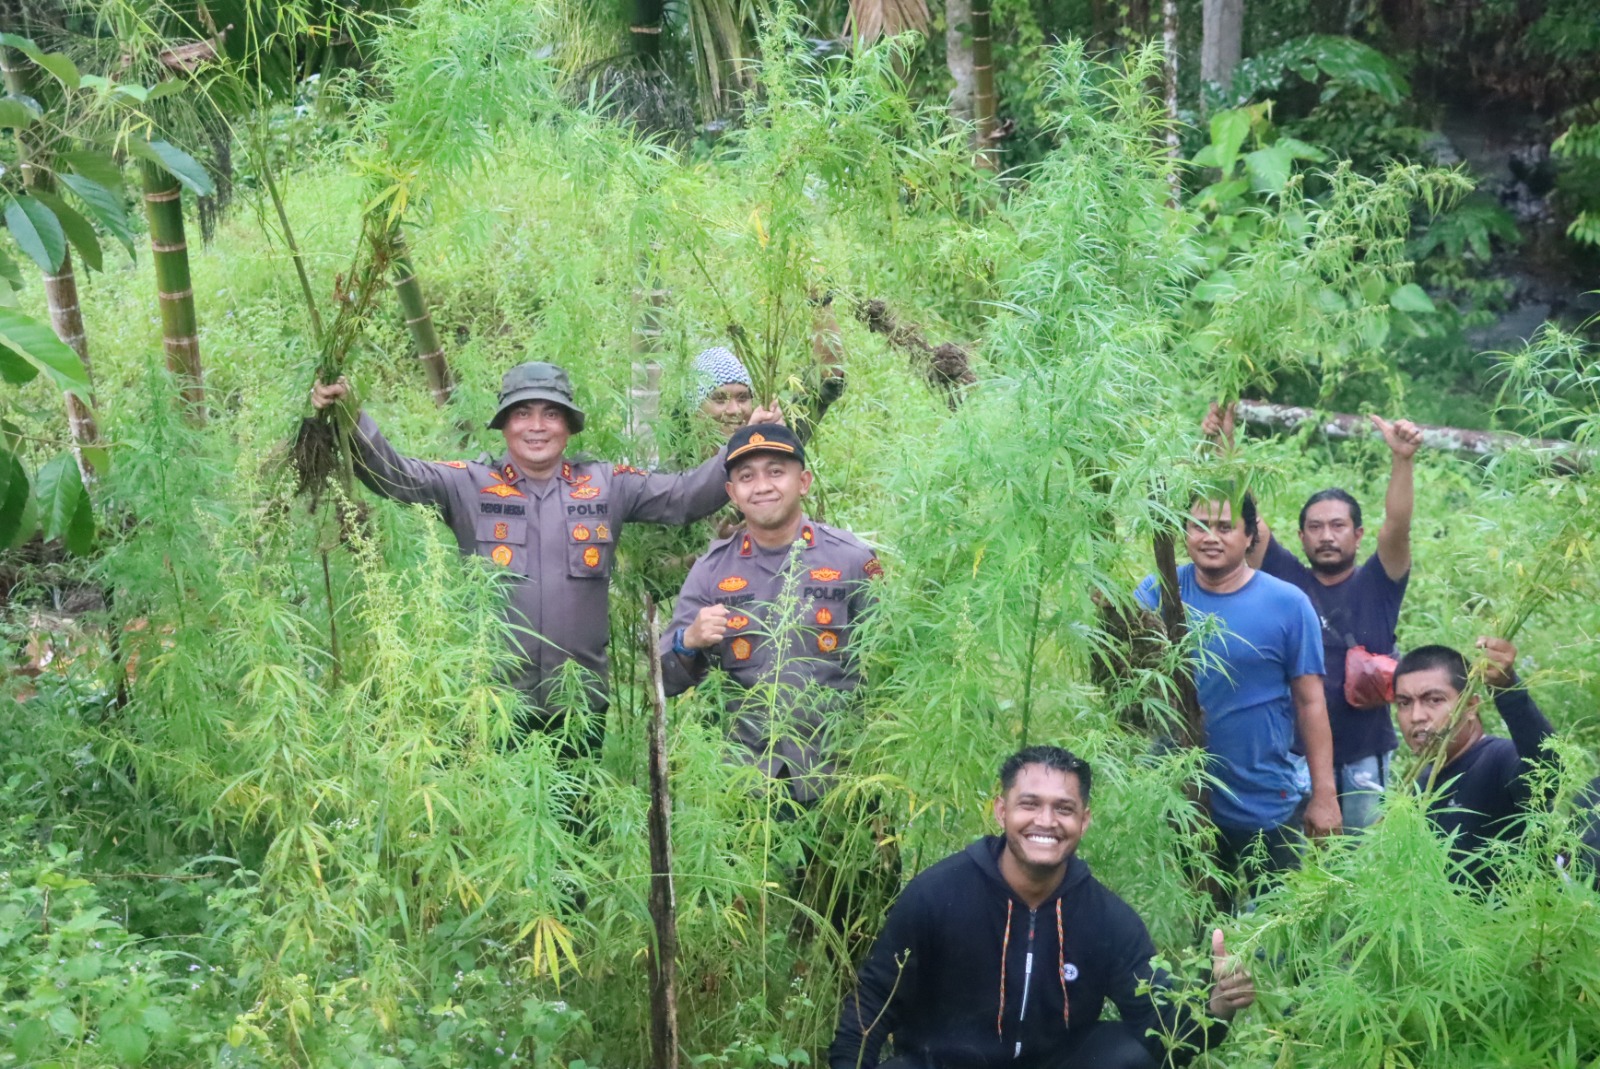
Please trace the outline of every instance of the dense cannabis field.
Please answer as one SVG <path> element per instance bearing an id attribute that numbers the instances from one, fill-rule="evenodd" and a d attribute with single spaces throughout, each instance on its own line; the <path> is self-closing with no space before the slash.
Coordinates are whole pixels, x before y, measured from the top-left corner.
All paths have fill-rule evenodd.
<path id="1" fill-rule="evenodd" d="M 1070 42 L 1052 52 L 1037 91 L 1056 147 L 1023 179 L 972 168 L 964 132 L 905 93 L 894 43 L 818 60 L 789 19 L 769 25 L 745 113 L 715 144 L 688 152 L 581 104 L 543 56 L 562 23 L 534 4 L 426 2 L 384 33 L 375 92 L 334 121 L 282 108 L 261 121 L 242 170 L 258 177 L 191 263 L 210 419 L 187 419 L 163 356 L 148 257 L 81 280 L 100 428 L 112 461 L 91 489 L 99 535 L 90 553 L 20 568 L 3 627 L 19 665 L 52 632 L 53 662 L 0 683 L 0 1066 L 634 1066 L 648 1061 L 644 579 L 627 559 L 612 597 L 613 706 L 601 759 L 563 764 L 547 737 L 508 747 L 515 695 L 494 682 L 503 647 L 494 581 L 427 513 L 332 489 L 311 509 L 284 462 L 316 373 L 327 366 L 265 178 L 272 177 L 327 325 L 336 273 L 351 287 L 373 216 L 400 221 L 457 384 L 441 408 L 386 296 L 337 363 L 394 442 L 411 455 L 452 459 L 499 447 L 482 425 L 503 369 L 526 355 L 567 365 L 591 419 L 578 447 L 609 460 L 651 462 L 636 414 L 638 363 L 661 363 L 663 412 L 682 406 L 691 355 L 738 332 L 762 392 L 785 395 L 810 372 L 807 293 L 830 290 L 840 311 L 850 385 L 812 444 L 824 516 L 877 545 L 888 569 L 865 649 L 870 685 L 839 784 L 818 810 L 787 820 L 752 770 L 731 762 L 714 684 L 673 703 L 669 731 L 684 1051 L 704 1067 L 814 1064 L 831 1033 L 856 941 L 818 932 L 830 880 L 796 903 L 790 878 L 811 843 L 830 843 L 826 869 L 879 874 L 856 934 L 872 934 L 896 888 L 891 853 L 907 877 L 986 830 L 997 760 L 1025 741 L 1064 743 L 1096 763 L 1095 826 L 1083 849 L 1100 878 L 1140 910 L 1167 960 L 1196 978 L 1213 923 L 1253 962 L 1261 997 L 1211 1064 L 1238 1066 L 1573 1066 L 1600 1060 L 1600 894 L 1549 863 L 1571 834 L 1571 797 L 1594 773 L 1600 606 L 1595 465 L 1575 474 L 1522 450 L 1484 461 L 1428 451 L 1419 460 L 1414 578 L 1401 621 L 1401 647 L 1516 631 L 1525 678 L 1561 733 L 1548 774 L 1559 789 L 1487 898 L 1448 880 L 1451 861 L 1401 777 L 1375 830 L 1327 845 L 1245 917 L 1219 919 L 1195 877 L 1210 864 L 1187 792 L 1201 774 L 1194 752 L 1155 750 L 1140 727 L 1172 715 L 1165 686 L 1183 651 L 1104 683 L 1090 669 L 1104 643 L 1093 595 L 1125 601 L 1191 487 L 1248 472 L 1273 528 L 1288 532 L 1307 492 L 1337 483 L 1362 498 L 1376 533 L 1388 459 L 1381 442 L 1259 437 L 1223 469 L 1199 443 L 1204 407 L 1294 376 L 1363 388 L 1374 409 L 1404 416 L 1412 398 L 1385 345 L 1414 312 L 1406 234 L 1464 193 L 1462 176 L 1399 163 L 1376 175 L 1309 159 L 1241 208 L 1173 193 L 1155 47 L 1099 63 Z M 1600 379 L 1581 339 L 1549 329 L 1500 363 L 1505 421 L 1600 443 Z M 970 354 L 977 381 L 953 391 L 929 384 L 921 355 L 869 328 L 871 301 Z M 58 396 L 43 376 L 8 393 L 18 454 L 37 462 L 63 440 Z M 1230 173 L 1245 141 L 1222 126 L 1212 159 Z"/>

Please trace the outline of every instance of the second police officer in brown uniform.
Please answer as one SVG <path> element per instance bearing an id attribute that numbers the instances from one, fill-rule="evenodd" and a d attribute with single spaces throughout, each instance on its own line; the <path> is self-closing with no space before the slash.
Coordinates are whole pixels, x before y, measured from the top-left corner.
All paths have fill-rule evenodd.
<path id="1" fill-rule="evenodd" d="M 746 518 L 747 529 L 715 543 L 691 568 L 661 646 L 665 692 L 675 696 L 702 681 L 713 666 L 720 666 L 740 691 L 731 704 L 734 737 L 768 776 L 783 783 L 796 803 L 811 805 L 822 796 L 831 767 L 829 720 L 846 707 L 861 678 L 850 639 L 872 597 L 868 582 L 883 571 L 873 550 L 848 532 L 809 520 L 802 503 L 812 481 L 801 443 L 792 430 L 779 424 L 751 424 L 733 434 L 726 449 L 727 493 Z"/>
<path id="2" fill-rule="evenodd" d="M 550 707 L 559 668 L 570 659 L 590 673 L 589 722 L 579 736 L 562 746 L 567 755 L 595 752 L 603 739 L 609 635 L 607 598 L 615 548 L 625 522 L 685 524 L 713 513 L 726 502 L 721 451 L 693 471 L 676 474 L 647 473 L 628 466 L 566 457 L 568 438 L 583 429 L 586 415 L 576 405 L 566 371 L 546 362 L 521 363 L 504 375 L 496 413 L 487 426 L 504 434 L 507 450 L 494 462 L 428 461 L 402 456 L 389 444 L 369 415 L 361 413 L 352 442 L 356 474 L 371 491 L 393 500 L 433 506 L 455 534 L 461 553 L 482 556 L 505 570 L 509 579 L 508 612 L 518 659 L 509 682 L 527 697 L 532 710 L 518 725 L 523 729 L 561 730 L 566 711 Z M 315 387 L 312 402 L 319 409 L 347 395 L 347 382 Z"/>

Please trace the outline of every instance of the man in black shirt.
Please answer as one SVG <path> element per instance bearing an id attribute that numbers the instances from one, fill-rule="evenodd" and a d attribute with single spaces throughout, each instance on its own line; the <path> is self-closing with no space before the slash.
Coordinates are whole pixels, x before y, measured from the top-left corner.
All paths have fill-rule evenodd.
<path id="1" fill-rule="evenodd" d="M 1530 803 L 1530 786 L 1525 774 L 1554 729 L 1518 681 L 1513 667 L 1517 650 L 1507 639 L 1479 638 L 1476 643 L 1488 662 L 1483 679 L 1510 733 L 1510 739 L 1485 734 L 1478 712 L 1479 697 L 1471 696 L 1457 714 L 1457 707 L 1469 683 L 1465 658 L 1453 648 L 1434 645 L 1411 650 L 1399 661 L 1394 678 L 1396 716 L 1404 739 L 1418 755 L 1443 738 L 1442 766 L 1435 777 L 1431 763 L 1418 775 L 1417 788 L 1425 791 L 1431 782 L 1441 788 L 1430 805 L 1429 816 L 1446 837 L 1454 835 L 1453 850 L 1459 857 L 1473 853 L 1489 841 L 1514 835 L 1516 819 Z M 1472 871 L 1480 884 L 1492 884 L 1495 874 L 1480 863 Z"/>
<path id="2" fill-rule="evenodd" d="M 917 876 L 904 888 L 859 975 L 858 990 L 846 996 L 828 1059 L 830 1069 L 1036 1069 L 1152 1069 L 1166 1055 L 1163 1035 L 1179 1043 L 1171 1062 L 1184 1065 L 1196 1051 L 1220 1044 L 1235 1013 L 1254 1002 L 1254 982 L 1227 954 L 1221 929 L 1212 931 L 1213 981 L 1207 1008 L 1213 1020 L 1201 1021 L 1163 997 L 1172 979 L 1151 963 L 1156 951 L 1138 914 L 1093 877 L 1075 850 L 1090 824 L 1091 771 L 1087 762 L 1056 746 L 1034 746 L 1011 756 L 1001 767 L 1001 793 L 992 806 L 1002 834 L 980 839 Z M 892 1033 L 896 1057 L 880 1064 L 880 1049 Z M 1119 1021 L 1099 1020 L 1107 999 L 1118 1007 Z"/>
<path id="3" fill-rule="evenodd" d="M 1345 830 L 1369 827 L 1388 779 L 1389 757 L 1397 743 L 1382 691 L 1364 693 L 1353 687 L 1355 703 L 1346 690 L 1346 668 L 1352 647 L 1387 656 L 1395 653 L 1397 622 L 1411 567 L 1410 529 L 1414 506 L 1414 458 L 1422 440 L 1420 430 L 1406 419 L 1391 422 L 1373 414 L 1370 419 L 1391 451 L 1391 468 L 1376 552 L 1358 567 L 1357 556 L 1364 534 L 1361 504 L 1340 487 L 1313 493 L 1299 513 L 1299 539 L 1309 565 L 1298 560 L 1261 522 L 1261 537 L 1247 560 L 1252 567 L 1300 588 L 1310 599 L 1321 621 L 1325 668 L 1323 684 L 1333 742 L 1334 772 Z M 1232 438 L 1233 410 L 1222 411 L 1214 403 L 1202 426 L 1207 436 Z"/>

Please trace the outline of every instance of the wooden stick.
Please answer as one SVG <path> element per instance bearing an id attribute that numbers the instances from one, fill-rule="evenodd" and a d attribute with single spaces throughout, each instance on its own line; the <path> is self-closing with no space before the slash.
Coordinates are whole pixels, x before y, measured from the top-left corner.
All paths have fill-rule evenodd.
<path id="1" fill-rule="evenodd" d="M 650 958 L 651 1041 L 654 1069 L 678 1069 L 678 1030 L 675 976 L 677 951 L 676 912 L 671 863 L 670 808 L 666 737 L 666 705 L 660 656 L 660 637 L 656 603 L 646 595 L 646 616 L 650 645 L 650 665 L 652 713 L 648 735 L 650 800 L 647 821 L 651 870 L 648 904 L 656 935 L 656 951 Z"/>
<path id="2" fill-rule="evenodd" d="M 1569 473 L 1578 473 L 1591 467 L 1597 459 L 1597 451 L 1580 447 L 1570 442 L 1553 439 L 1533 439 L 1507 432 L 1482 431 L 1418 424 L 1425 446 L 1432 449 L 1482 456 L 1518 451 L 1531 451 L 1551 455 L 1556 468 Z M 1313 409 L 1241 399 L 1237 404 L 1238 415 L 1248 424 L 1293 430 L 1308 422 L 1315 423 L 1319 433 L 1330 439 L 1349 439 L 1376 432 L 1365 416 L 1342 413 L 1321 413 Z"/>

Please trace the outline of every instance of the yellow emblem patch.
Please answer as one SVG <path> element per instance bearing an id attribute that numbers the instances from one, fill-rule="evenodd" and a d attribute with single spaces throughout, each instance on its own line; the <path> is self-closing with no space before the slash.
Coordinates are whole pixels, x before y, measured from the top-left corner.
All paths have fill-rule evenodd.
<path id="1" fill-rule="evenodd" d="M 580 524 L 572 529 L 572 536 L 575 541 L 588 541 L 591 537 L 591 531 L 585 526 Z"/>
<path id="2" fill-rule="evenodd" d="M 838 635 L 832 631 L 823 631 L 818 636 L 818 649 L 827 654 L 834 651 L 838 648 Z"/>
<path id="3" fill-rule="evenodd" d="M 830 609 L 824 607 L 817 610 L 815 618 L 817 624 L 822 625 L 827 625 L 833 623 L 833 615 Z"/>
<path id="4" fill-rule="evenodd" d="M 736 576 L 730 576 L 720 581 L 717 585 L 718 589 L 728 592 L 735 592 L 743 589 L 748 586 L 748 582 L 744 578 Z"/>
<path id="5" fill-rule="evenodd" d="M 727 627 L 732 630 L 738 630 L 747 626 L 750 621 L 748 617 L 743 615 L 731 615 L 727 621 Z"/>
<path id="6" fill-rule="evenodd" d="M 498 540 L 504 540 L 508 537 L 509 531 L 508 524 L 504 522 L 496 522 L 493 528 L 493 537 Z"/>
<path id="7" fill-rule="evenodd" d="M 588 485 L 584 485 L 576 488 L 570 493 L 569 497 L 574 499 L 587 500 L 598 496 L 600 492 L 598 487 Z"/>
<path id="8" fill-rule="evenodd" d="M 864 573 L 870 578 L 876 578 L 881 577 L 885 572 L 878 557 L 874 556 L 867 561 L 863 567 Z"/>
<path id="9" fill-rule="evenodd" d="M 587 567 L 594 568 L 599 565 L 601 558 L 600 550 L 597 547 L 591 546 L 585 549 L 583 555 L 583 561 Z"/>
<path id="10" fill-rule="evenodd" d="M 496 545 L 490 555 L 491 559 L 497 564 L 501 566 L 509 566 L 512 560 L 513 552 L 509 546 L 503 545 Z"/>
<path id="11" fill-rule="evenodd" d="M 767 440 L 765 436 L 759 433 L 755 433 L 749 439 L 749 444 L 753 445 L 764 444 Z"/>
<path id="12" fill-rule="evenodd" d="M 609 540 L 610 536 L 608 525 L 602 523 L 597 525 L 595 532 L 595 537 L 600 540 Z"/>
<path id="13" fill-rule="evenodd" d="M 445 466 L 457 469 L 465 469 L 467 466 L 466 462 L 462 461 L 440 461 Z"/>
<path id="14" fill-rule="evenodd" d="M 500 483 L 481 488 L 480 493 L 491 494 L 503 498 L 515 496 L 520 498 L 525 496 L 523 493 L 511 486 L 501 483 Z"/>
<path id="15" fill-rule="evenodd" d="M 813 581 L 824 582 L 830 582 L 840 579 L 842 574 L 840 570 L 828 568 L 819 568 L 810 570 L 810 577 Z"/>
<path id="16" fill-rule="evenodd" d="M 747 660 L 750 656 L 752 651 L 752 644 L 748 639 L 741 637 L 733 640 L 730 646 L 730 651 L 735 659 L 741 661 Z"/>

